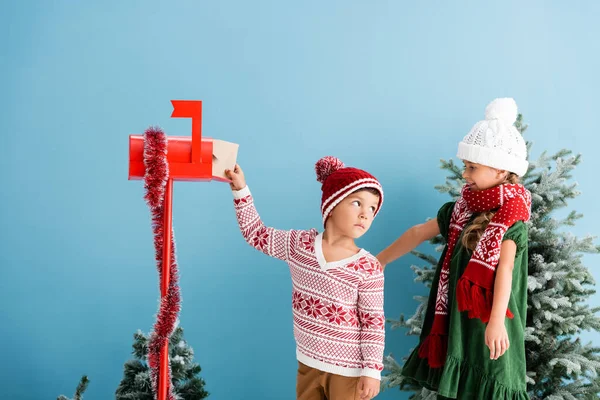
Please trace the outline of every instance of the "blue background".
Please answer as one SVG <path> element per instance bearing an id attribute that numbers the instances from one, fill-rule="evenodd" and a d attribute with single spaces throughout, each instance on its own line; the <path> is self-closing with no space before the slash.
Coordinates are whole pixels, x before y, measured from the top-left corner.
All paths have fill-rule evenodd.
<path id="1" fill-rule="evenodd" d="M 585 162 L 574 172 L 583 195 L 568 205 L 586 215 L 572 231 L 578 235 L 599 233 L 598 189 L 593 182 L 600 168 L 598 130 L 600 46 L 597 2 L 511 1 L 482 5 L 478 2 L 326 1 L 119 1 L 3 1 L 0 7 L 1 50 L 0 167 L 3 175 L 0 215 L 0 340 L 2 397 L 8 399 L 46 399 L 73 392 L 81 373 L 92 379 L 85 400 L 112 399 L 131 351 L 132 335 L 138 329 L 150 331 L 157 308 L 158 293 L 149 217 L 141 181 L 127 181 L 128 134 L 142 133 L 149 125 L 159 125 L 170 135 L 189 135 L 190 120 L 170 119 L 171 99 L 203 99 L 205 135 L 240 143 L 239 159 L 265 223 L 284 229 L 319 227 L 320 190 L 312 165 L 321 156 L 332 154 L 379 177 L 386 191 L 386 203 L 370 232 L 358 243 L 376 254 L 410 226 L 433 216 L 446 198 L 432 188 L 445 180 L 438 161 L 455 157 L 457 143 L 483 115 L 486 104 L 495 97 L 514 96 L 530 127 L 525 138 L 534 142 L 532 156 L 566 147 L 583 154 Z M 290 281 L 286 266 L 246 246 L 237 227 L 228 185 L 216 183 L 175 183 L 174 218 L 183 297 L 182 326 L 201 366 L 212 399 L 293 399 L 296 367 L 290 312 Z M 414 312 L 413 295 L 425 293 L 422 285 L 412 283 L 411 264 L 420 261 L 408 255 L 386 271 L 386 314 L 391 317 Z M 415 344 L 415 338 L 388 329 L 386 352 L 401 357 Z M 585 256 L 586 263 L 599 279 L 597 256 Z M 380 399 L 407 398 L 395 389 L 381 394 Z M 585 334 L 584 339 L 598 341 L 598 334 Z"/>

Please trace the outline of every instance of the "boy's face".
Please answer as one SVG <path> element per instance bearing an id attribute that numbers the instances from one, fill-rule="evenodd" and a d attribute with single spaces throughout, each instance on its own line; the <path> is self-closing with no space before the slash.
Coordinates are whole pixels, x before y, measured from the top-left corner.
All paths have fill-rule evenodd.
<path id="1" fill-rule="evenodd" d="M 462 176 L 466 181 L 472 191 L 476 191 L 485 190 L 496 186 L 504 182 L 507 174 L 506 171 L 500 170 L 479 164 L 470 162 L 465 160 L 464 163 L 464 170 Z"/>
<path id="2" fill-rule="evenodd" d="M 368 191 L 359 191 L 351 194 L 335 206 L 326 224 L 333 224 L 335 229 L 346 236 L 356 239 L 360 237 L 368 231 L 371 225 L 379 203 L 379 196 Z"/>

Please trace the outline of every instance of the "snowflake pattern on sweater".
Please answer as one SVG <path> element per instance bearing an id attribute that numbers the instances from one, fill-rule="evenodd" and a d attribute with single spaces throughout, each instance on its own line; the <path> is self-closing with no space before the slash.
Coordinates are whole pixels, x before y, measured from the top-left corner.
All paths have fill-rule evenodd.
<path id="1" fill-rule="evenodd" d="M 293 286 L 291 303 L 298 360 L 306 365 L 323 371 L 345 376 L 368 376 L 380 380 L 383 362 L 385 331 L 385 320 L 383 306 L 384 277 L 381 265 L 375 257 L 364 250 L 344 260 L 327 263 L 322 252 L 322 235 L 316 230 L 280 230 L 265 226 L 256 210 L 252 196 L 247 188 L 233 192 L 236 215 L 243 237 L 253 247 L 270 256 L 286 261 L 290 269 Z"/>

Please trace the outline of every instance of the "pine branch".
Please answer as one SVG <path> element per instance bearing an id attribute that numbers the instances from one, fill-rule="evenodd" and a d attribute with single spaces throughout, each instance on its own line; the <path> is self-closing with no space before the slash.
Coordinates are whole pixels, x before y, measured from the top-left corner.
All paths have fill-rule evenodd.
<path id="1" fill-rule="evenodd" d="M 201 372 L 200 366 L 194 362 L 194 349 L 184 340 L 184 330 L 177 325 L 169 340 L 169 353 L 171 372 L 171 382 L 173 386 L 175 397 L 180 400 L 193 400 L 206 398 L 210 394 L 204 389 L 205 381 L 197 375 Z M 132 346 L 134 359 L 127 361 L 124 366 L 123 379 L 115 391 L 117 400 L 154 400 L 150 372 L 147 362 L 149 337 L 138 330 L 134 335 L 134 342 Z"/>
<path id="2" fill-rule="evenodd" d="M 89 384 L 89 380 L 87 376 L 83 375 L 76 389 L 76 391 L 73 400 L 82 400 L 83 398 L 83 394 L 87 388 Z M 70 400 L 70 399 L 63 395 L 61 395 L 56 399 L 59 400 Z"/>
<path id="3" fill-rule="evenodd" d="M 425 261 L 429 262 L 432 266 L 436 266 L 438 261 L 434 256 L 425 254 L 415 250 L 414 250 L 410 253 Z"/>
<path id="4" fill-rule="evenodd" d="M 79 384 L 77 387 L 75 395 L 74 400 L 81 400 L 83 395 L 89 384 L 89 380 L 87 376 L 83 375 L 81 379 Z"/>

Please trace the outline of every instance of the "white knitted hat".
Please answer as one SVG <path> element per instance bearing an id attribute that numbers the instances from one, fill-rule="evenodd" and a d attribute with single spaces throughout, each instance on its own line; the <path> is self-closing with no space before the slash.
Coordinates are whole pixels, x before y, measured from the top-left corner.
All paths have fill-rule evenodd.
<path id="1" fill-rule="evenodd" d="M 521 134 L 514 126 L 518 114 L 516 102 L 511 98 L 500 98 L 493 100 L 485 109 L 485 120 L 477 122 L 459 144 L 457 157 L 464 160 L 515 173 L 519 176 L 523 176 L 527 172 L 528 166 L 526 145 Z"/>

